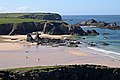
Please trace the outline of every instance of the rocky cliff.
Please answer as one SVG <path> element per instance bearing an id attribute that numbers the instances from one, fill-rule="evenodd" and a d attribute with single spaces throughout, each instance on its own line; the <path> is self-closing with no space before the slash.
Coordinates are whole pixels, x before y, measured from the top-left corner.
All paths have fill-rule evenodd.
<path id="1" fill-rule="evenodd" d="M 7 70 L 0 71 L 0 79 L 3 80 L 119 80 L 120 78 L 120 68 L 110 68 L 105 66 L 89 65 L 72 65 L 68 66 L 57 66 L 49 68 L 49 67 L 44 68 L 40 67 L 32 68 L 19 69 Z"/>
<path id="2" fill-rule="evenodd" d="M 0 13 L 0 18 L 17 18 L 28 19 L 26 18 L 33 19 L 46 20 L 62 20 L 62 19 L 61 15 L 60 15 L 56 13 Z"/>
<path id="3" fill-rule="evenodd" d="M 86 23 L 84 24 L 82 23 L 78 24 L 74 25 L 70 25 L 62 21 L 62 19 L 60 15 L 55 13 L 0 13 L 0 35 L 13 35 L 17 34 L 22 35 L 38 31 L 40 31 L 46 34 L 57 35 L 61 35 L 65 34 L 64 35 L 68 34 L 69 36 L 69 34 L 76 35 L 98 35 L 98 33 L 94 30 L 85 32 L 80 26 L 82 24 L 82 25 L 86 25 Z M 98 23 L 94 21 L 93 22 L 88 21 L 87 24 L 92 23 Z"/>
<path id="4" fill-rule="evenodd" d="M 33 32 L 40 31 L 46 34 L 56 35 L 69 34 L 84 35 L 86 35 L 86 32 L 82 31 L 84 30 L 78 26 L 76 26 L 70 25 L 64 22 L 60 21 L 51 21 L 51 22 L 49 21 L 45 22 L 47 21 L 43 21 L 39 22 L 30 22 L 16 23 L 2 24 L 0 24 L 0 35 L 9 35 L 7 34 L 12 35 L 19 34 L 21 35 L 31 33 Z"/>

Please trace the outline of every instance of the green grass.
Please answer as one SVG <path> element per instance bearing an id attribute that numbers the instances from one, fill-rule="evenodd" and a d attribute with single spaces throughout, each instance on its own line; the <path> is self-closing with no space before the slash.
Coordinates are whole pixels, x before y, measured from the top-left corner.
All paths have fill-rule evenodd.
<path id="1" fill-rule="evenodd" d="M 31 14 L 42 16 L 53 14 L 55 13 L 0 13 L 0 24 L 14 23 L 18 23 L 27 22 L 43 22 L 41 21 L 46 22 L 60 22 L 62 21 L 57 21 L 53 20 L 55 21 L 50 20 L 46 20 L 34 19 L 30 18 L 32 19 L 28 18 L 24 18 L 26 19 L 19 18 L 20 16 L 27 15 L 33 15 Z"/>
<path id="2" fill-rule="evenodd" d="M 15 18 L 19 16 L 28 15 L 30 15 L 32 13 L 4 13 L 0 13 L 0 18 L 9 17 Z M 39 15 L 49 15 L 51 13 L 33 13 L 32 14 Z"/>
<path id="3" fill-rule="evenodd" d="M 60 21 L 56 21 L 48 20 L 44 20 L 32 19 L 26 19 L 14 18 L 0 18 L 0 24 L 15 23 L 19 23 L 26 22 L 62 22 Z"/>
<path id="4" fill-rule="evenodd" d="M 30 67 L 16 68 L 6 69 L 2 69 L 2 71 L 27 71 L 39 69 L 45 69 L 52 68 L 50 69 L 57 68 L 55 69 L 63 67 L 66 68 L 73 68 L 77 66 L 78 67 L 89 67 L 93 68 L 93 67 L 97 69 L 98 68 L 104 69 L 102 68 L 107 69 L 108 68 L 109 70 L 109 67 L 100 65 L 92 65 L 87 64 L 83 65 L 63 65 L 49 66 L 40 66 Z M 0 71 L 1 71 L 1 70 L 0 69 Z"/>
<path id="5" fill-rule="evenodd" d="M 61 66 L 38 66 L 34 67 L 29 67 L 19 68 L 7 69 L 2 69 L 5 71 L 27 71 L 31 70 L 40 69 L 53 68 L 59 68 Z"/>
<path id="6" fill-rule="evenodd" d="M 0 24 L 6 24 L 6 23 L 22 23 L 22 22 L 40 22 L 41 20 L 37 20 L 37 19 L 20 19 L 20 18 L 0 18 Z M 43 20 L 42 21 L 43 21 Z"/>

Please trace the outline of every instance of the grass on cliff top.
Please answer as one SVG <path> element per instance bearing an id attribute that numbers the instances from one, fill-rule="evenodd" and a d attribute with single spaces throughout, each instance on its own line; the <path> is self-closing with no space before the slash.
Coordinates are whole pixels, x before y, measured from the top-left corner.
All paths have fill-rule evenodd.
<path id="1" fill-rule="evenodd" d="M 50 20 L 44 20 L 32 19 L 26 19 L 14 18 L 0 18 L 0 24 L 15 23 L 19 23 L 26 22 L 62 22 L 60 21 L 56 21 L 52 20 L 54 21 Z"/>
<path id="2" fill-rule="evenodd" d="M 61 66 L 37 66 L 35 67 L 29 67 L 19 68 L 7 69 L 2 69 L 5 71 L 26 71 L 38 69 L 42 69 L 51 68 L 56 68 Z"/>
<path id="3" fill-rule="evenodd" d="M 14 18 L 0 18 L 0 24 L 12 23 L 16 23 L 29 22 L 39 22 L 41 20 L 33 19 L 26 19 Z"/>
<path id="4" fill-rule="evenodd" d="M 44 15 L 42 16 L 51 14 L 53 13 L 0 13 L 0 18 L 4 18 L 5 17 L 9 18 L 10 17 L 15 18 L 20 16 L 33 14 L 38 15 Z"/>
<path id="5" fill-rule="evenodd" d="M 50 69 L 55 68 L 59 68 L 63 67 L 66 68 L 64 67 L 68 68 L 66 67 L 71 68 L 79 67 L 86 68 L 84 67 L 89 68 L 90 67 L 91 68 L 95 68 L 95 69 L 99 68 L 104 69 L 109 69 L 110 67 L 99 65 L 94 65 L 87 64 L 83 65 L 63 65 L 49 66 L 43 66 L 29 67 L 19 68 L 5 69 L 1 70 L 4 71 L 26 71 L 40 69 L 45 69 L 52 68 Z"/>

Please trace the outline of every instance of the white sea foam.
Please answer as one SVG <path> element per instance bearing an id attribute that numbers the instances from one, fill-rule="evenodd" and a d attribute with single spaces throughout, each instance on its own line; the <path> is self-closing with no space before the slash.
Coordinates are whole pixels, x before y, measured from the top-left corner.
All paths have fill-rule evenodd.
<path id="1" fill-rule="evenodd" d="M 115 52 L 111 51 L 109 51 L 102 49 L 94 47 L 87 47 L 90 49 L 104 53 L 110 55 L 108 54 L 112 54 L 119 55 L 120 57 L 120 53 Z"/>

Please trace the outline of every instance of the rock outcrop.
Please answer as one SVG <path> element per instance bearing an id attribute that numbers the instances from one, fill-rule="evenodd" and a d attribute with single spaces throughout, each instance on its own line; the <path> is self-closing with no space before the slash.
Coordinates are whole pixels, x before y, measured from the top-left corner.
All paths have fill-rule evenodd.
<path id="1" fill-rule="evenodd" d="M 16 69 L 10 70 L 6 70 L 0 71 L 0 79 L 3 80 L 119 80 L 120 78 L 120 68 L 110 68 L 105 66 L 89 65 L 72 65 L 68 66 L 60 66 L 49 68 L 50 67 L 46 68 L 38 68 L 37 66 L 37 69 L 32 68 L 30 69 L 31 68 L 20 70 L 22 69 L 18 70 Z"/>
<path id="2" fill-rule="evenodd" d="M 20 16 L 18 16 L 18 18 L 22 18 L 23 19 L 28 18 L 33 19 L 46 20 L 62 20 L 62 17 L 58 14 L 52 14 L 50 13 L 43 15 L 32 13 L 33 14 L 28 14 Z"/>
<path id="3" fill-rule="evenodd" d="M 99 35 L 99 33 L 95 30 L 87 30 L 87 34 L 91 36 Z"/>
<path id="4" fill-rule="evenodd" d="M 116 24 L 116 22 L 109 23 L 103 22 L 99 21 L 101 22 L 97 22 L 96 20 L 92 19 L 90 20 L 84 21 L 76 24 L 74 25 L 81 26 L 95 26 L 101 28 L 111 29 L 116 30 L 120 30 L 120 26 Z"/>
<path id="5" fill-rule="evenodd" d="M 40 31 L 46 34 L 57 35 L 69 34 L 82 35 L 87 35 L 85 31 L 83 31 L 83 29 L 81 27 L 67 24 L 67 23 L 61 21 L 57 22 L 53 21 L 54 22 L 46 22 L 42 21 L 44 22 L 30 22 L 16 23 L 2 24 L 0 24 L 0 35 L 9 35 L 7 34 L 12 35 L 18 34 L 22 35 L 34 32 Z"/>
<path id="6" fill-rule="evenodd" d="M 70 35 L 68 34 L 75 35 L 92 35 L 98 33 L 94 31 L 89 32 L 91 33 L 86 32 L 78 25 L 70 25 L 62 21 L 62 17 L 58 14 L 54 13 L 4 13 L 2 14 L 1 12 L 0 17 L 4 20 L 3 22 L 5 23 L 0 23 L 0 35 L 13 35 L 17 34 L 20 35 L 24 35 L 30 33 L 39 31 L 45 33 L 45 34 L 58 35 L 67 35 L 65 34 Z M 84 25 L 85 24 L 98 23 L 94 20 L 91 20 L 85 23 L 81 23 Z M 12 21 L 14 22 L 8 21 L 9 19 L 13 19 L 17 20 L 16 22 Z M 115 23 L 111 25 L 116 25 Z M 7 22 L 5 22 L 6 20 L 7 20 Z"/>

